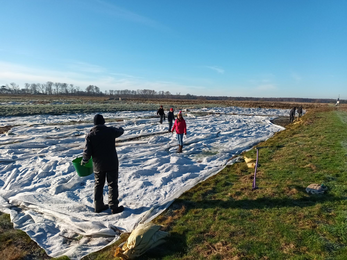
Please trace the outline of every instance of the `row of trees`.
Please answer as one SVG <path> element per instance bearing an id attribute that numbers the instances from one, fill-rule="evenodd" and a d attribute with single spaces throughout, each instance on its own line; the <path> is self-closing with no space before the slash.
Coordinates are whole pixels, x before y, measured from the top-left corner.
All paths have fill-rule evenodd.
<path id="1" fill-rule="evenodd" d="M 20 86 L 13 82 L 12 83 L 1 86 L 0 93 L 5 94 L 43 94 L 47 95 L 68 94 L 76 94 L 81 92 L 85 92 L 89 94 L 100 94 L 102 93 L 98 87 L 93 85 L 88 86 L 85 91 L 81 91 L 79 86 L 74 86 L 74 84 L 69 84 L 65 83 L 55 82 L 56 83 L 49 81 L 45 83 L 25 83 L 24 88 L 20 88 Z"/>
<path id="2" fill-rule="evenodd" d="M 0 94 L 29 94 L 60 95 L 67 95 L 71 94 L 86 95 L 118 95 L 116 96 L 125 95 L 131 95 L 150 96 L 155 95 L 168 96 L 172 94 L 168 91 L 158 91 L 145 89 L 139 90 L 110 90 L 102 92 L 98 86 L 92 85 L 87 86 L 85 90 L 81 90 L 80 86 L 74 86 L 74 84 L 55 82 L 56 83 L 49 81 L 45 83 L 25 83 L 24 88 L 20 88 L 20 86 L 15 83 L 6 84 L 0 87 Z"/>
<path id="3" fill-rule="evenodd" d="M 61 83 L 49 81 L 43 84 L 39 83 L 25 83 L 24 88 L 20 88 L 20 86 L 15 83 L 6 84 L 0 87 L 0 94 L 22 94 L 45 95 L 77 95 L 81 96 L 86 95 L 96 95 L 100 96 L 105 95 L 124 98 L 150 98 L 155 96 L 157 97 L 171 99 L 193 99 L 216 100 L 245 101 L 263 101 L 286 102 L 329 103 L 336 101 L 332 99 L 320 99 L 298 98 L 263 98 L 241 97 L 211 96 L 199 96 L 187 94 L 185 95 L 180 95 L 180 93 L 172 94 L 168 91 L 158 91 L 146 89 L 130 90 L 110 90 L 102 92 L 99 87 L 92 85 L 87 86 L 85 90 L 81 90 L 80 86 L 74 86 L 74 84 Z M 345 101 L 340 100 L 340 103 L 345 103 Z"/>

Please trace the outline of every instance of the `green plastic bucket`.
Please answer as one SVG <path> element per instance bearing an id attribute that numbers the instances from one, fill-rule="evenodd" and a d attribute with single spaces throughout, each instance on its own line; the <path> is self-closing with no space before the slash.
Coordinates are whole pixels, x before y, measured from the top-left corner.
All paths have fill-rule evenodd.
<path id="1" fill-rule="evenodd" d="M 91 157 L 87 164 L 83 165 L 81 165 L 82 157 L 80 157 L 75 159 L 72 162 L 75 169 L 77 171 L 78 175 L 82 177 L 87 176 L 93 173 L 93 164 L 92 159 Z"/>

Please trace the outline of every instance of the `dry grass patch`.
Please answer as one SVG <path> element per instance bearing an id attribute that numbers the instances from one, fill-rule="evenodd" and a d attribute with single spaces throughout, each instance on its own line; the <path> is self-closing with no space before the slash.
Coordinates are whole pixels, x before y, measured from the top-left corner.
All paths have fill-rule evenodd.
<path id="1" fill-rule="evenodd" d="M 162 214 L 156 218 L 155 223 L 159 223 L 162 225 L 163 225 L 165 232 L 168 228 L 173 222 L 182 217 L 186 212 L 186 207 L 184 204 L 180 204 L 181 207 L 177 209 L 171 209 L 167 210 L 164 214 Z M 194 214 L 194 212 L 191 213 Z M 176 207 L 178 206 L 177 204 Z"/>
<path id="2" fill-rule="evenodd" d="M 13 229 L 13 225 L 10 221 L 10 217 L 8 214 L 4 214 L 0 213 L 0 259 L 8 260 L 31 259 L 42 259 L 40 260 L 50 259 L 42 248 L 41 248 L 24 232 L 19 230 Z"/>
<path id="3" fill-rule="evenodd" d="M 6 245 L 6 248 L 2 249 L 0 252 L 0 259 L 7 260 L 20 260 L 24 258 L 27 253 L 28 252 L 26 252 L 14 245 Z"/>
<path id="4" fill-rule="evenodd" d="M 318 167 L 315 165 L 311 163 L 308 164 L 302 167 L 304 168 L 308 168 L 312 169 L 313 172 L 316 172 Z"/>

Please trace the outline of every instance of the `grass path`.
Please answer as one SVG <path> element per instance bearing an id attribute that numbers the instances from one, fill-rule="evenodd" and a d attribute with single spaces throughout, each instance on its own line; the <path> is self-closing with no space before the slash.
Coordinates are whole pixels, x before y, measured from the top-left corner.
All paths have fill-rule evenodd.
<path id="1" fill-rule="evenodd" d="M 141 259 L 280 259 L 346 259 L 347 251 L 347 195 L 347 111 L 325 108 L 321 110 L 311 110 L 299 122 L 289 125 L 286 130 L 275 134 L 273 138 L 259 144 L 259 164 L 257 174 L 257 185 L 259 189 L 252 191 L 254 169 L 248 169 L 245 163 L 239 163 L 226 167 L 223 171 L 185 193 L 178 199 L 162 214 L 153 221 L 160 224 L 171 234 L 166 243 L 142 256 Z M 86 260 L 105 259 L 112 259 L 116 245 L 126 240 L 126 235 L 115 244 L 99 252 L 86 256 Z M 329 189 L 325 195 L 308 195 L 304 189 L 311 183 L 325 184 Z M 13 240 L 0 235 L 0 245 L 11 245 Z M 244 153 L 248 157 L 255 157 L 256 149 Z M 1 234 L 5 234 L 9 230 L 0 222 Z M 0 246 L 0 256 L 4 249 Z"/>

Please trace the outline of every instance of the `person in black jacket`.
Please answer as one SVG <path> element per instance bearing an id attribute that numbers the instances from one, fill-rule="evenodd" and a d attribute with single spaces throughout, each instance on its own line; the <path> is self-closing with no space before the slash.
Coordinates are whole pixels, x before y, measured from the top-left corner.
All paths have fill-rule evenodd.
<path id="1" fill-rule="evenodd" d="M 167 117 L 168 117 L 169 127 L 169 131 L 170 133 L 173 125 L 173 121 L 175 120 L 174 112 L 173 108 L 170 108 L 170 112 L 169 112 Z"/>
<path id="2" fill-rule="evenodd" d="M 299 106 L 297 110 L 298 116 L 299 119 L 301 117 L 303 112 L 302 109 L 303 109 L 302 106 Z"/>
<path id="3" fill-rule="evenodd" d="M 165 115 L 164 110 L 162 105 L 161 105 L 157 112 L 157 115 L 161 116 L 160 117 L 160 124 L 162 124 L 164 118 L 165 121 Z"/>
<path id="4" fill-rule="evenodd" d="M 86 164 L 91 157 L 93 161 L 93 167 L 95 179 L 94 190 L 94 202 L 95 212 L 99 213 L 111 207 L 112 214 L 123 212 L 124 208 L 123 206 L 118 206 L 119 203 L 118 198 L 118 169 L 119 165 L 117 153 L 115 147 L 115 139 L 123 134 L 124 130 L 123 128 L 109 127 L 105 126 L 105 121 L 102 115 L 96 114 L 94 118 L 94 126 L 87 135 L 86 138 L 85 147 L 83 153 L 83 159 L 81 164 Z M 103 190 L 106 177 L 109 191 L 108 198 L 108 205 L 103 203 Z"/>
<path id="5" fill-rule="evenodd" d="M 290 122 L 291 124 L 294 120 L 295 116 L 296 107 L 295 107 L 291 109 L 290 112 Z"/>

